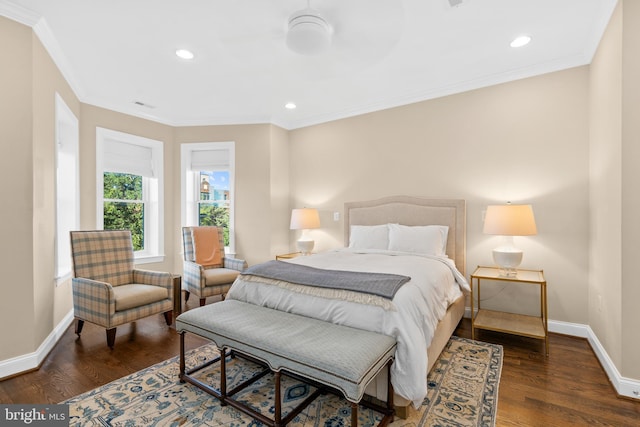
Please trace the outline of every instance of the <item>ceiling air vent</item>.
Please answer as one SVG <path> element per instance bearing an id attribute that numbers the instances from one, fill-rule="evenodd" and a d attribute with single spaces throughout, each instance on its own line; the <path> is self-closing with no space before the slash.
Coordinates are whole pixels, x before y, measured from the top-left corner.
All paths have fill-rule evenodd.
<path id="1" fill-rule="evenodd" d="M 132 102 L 138 106 L 144 107 L 152 109 L 156 107 L 145 103 L 141 101 L 136 100 Z"/>

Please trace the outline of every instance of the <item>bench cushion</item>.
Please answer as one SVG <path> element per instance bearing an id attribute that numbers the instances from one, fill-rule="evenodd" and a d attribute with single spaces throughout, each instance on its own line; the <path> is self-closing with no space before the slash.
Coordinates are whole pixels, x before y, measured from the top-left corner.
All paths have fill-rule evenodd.
<path id="1" fill-rule="evenodd" d="M 274 371 L 285 370 L 333 387 L 341 391 L 350 402 L 359 402 L 364 394 L 364 388 L 395 354 L 396 339 L 385 335 L 344 326 L 234 300 L 225 301 L 193 309 L 181 314 L 176 320 L 176 328 L 178 332 L 186 331 L 210 339 L 219 347 L 230 348 L 264 361 Z"/>

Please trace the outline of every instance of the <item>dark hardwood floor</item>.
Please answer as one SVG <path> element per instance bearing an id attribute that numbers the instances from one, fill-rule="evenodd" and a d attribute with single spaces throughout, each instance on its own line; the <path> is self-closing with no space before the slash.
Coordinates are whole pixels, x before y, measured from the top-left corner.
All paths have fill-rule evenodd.
<path id="1" fill-rule="evenodd" d="M 499 394 L 497 426 L 640 426 L 640 402 L 616 397 L 615 391 L 586 340 L 554 334 L 550 338 L 550 357 L 544 357 L 542 341 L 483 331 L 475 338 L 504 346 L 504 359 Z M 167 327 L 162 316 L 158 315 L 118 328 L 114 350 L 107 348 L 105 330 L 87 322 L 79 340 L 74 333 L 73 325 L 69 328 L 38 370 L 0 381 L 0 403 L 57 403 L 139 370 L 177 355 L 179 351 L 179 336 L 173 327 Z M 456 335 L 471 338 L 470 323 L 466 318 L 457 329 Z M 207 342 L 189 334 L 186 341 L 188 348 L 194 348 Z M 194 307 L 197 302 L 190 301 L 190 307 Z"/>
<path id="2" fill-rule="evenodd" d="M 550 353 L 548 357 L 544 357 L 544 343 L 538 340 L 487 331 L 476 331 L 476 339 L 502 345 L 504 354 L 498 401 L 497 426 L 631 426 L 640 426 L 640 401 L 617 397 L 616 392 L 586 339 L 557 334 L 550 334 Z M 456 331 L 456 335 L 471 339 L 471 325 L 469 319 L 463 319 Z"/>

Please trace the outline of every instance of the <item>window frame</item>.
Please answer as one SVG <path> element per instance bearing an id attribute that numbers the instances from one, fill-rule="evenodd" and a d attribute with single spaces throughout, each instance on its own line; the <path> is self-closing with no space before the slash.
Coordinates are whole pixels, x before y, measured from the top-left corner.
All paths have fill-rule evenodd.
<path id="1" fill-rule="evenodd" d="M 165 257 L 164 250 L 164 188 L 163 145 L 162 141 L 155 140 L 109 129 L 96 127 L 96 225 L 98 229 L 104 229 L 104 172 L 116 172 L 134 175 L 141 175 L 134 172 L 113 171 L 105 170 L 105 148 L 109 141 L 113 141 L 151 149 L 151 167 L 154 177 L 142 176 L 144 211 L 144 228 L 145 246 L 144 250 L 134 252 L 135 261 L 139 264 L 163 262 Z"/>
<path id="2" fill-rule="evenodd" d="M 54 190 L 56 203 L 55 213 L 54 280 L 56 287 L 72 277 L 72 265 L 69 232 L 79 228 L 80 213 L 79 144 L 79 123 L 78 119 L 59 94 L 55 92 L 55 138 L 54 142 L 55 182 Z M 73 187 L 73 197 L 67 200 L 60 189 Z M 61 170 L 61 153 L 69 154 L 72 160 L 65 163 Z"/>
<path id="3" fill-rule="evenodd" d="M 218 167 L 206 171 L 228 171 L 229 175 L 229 246 L 225 248 L 225 253 L 231 257 L 235 256 L 235 199 L 236 195 L 235 190 L 235 141 L 224 141 L 222 142 L 207 142 L 185 143 L 181 144 L 181 220 L 182 226 L 197 226 L 199 223 L 199 211 L 198 207 L 200 203 L 200 174 L 201 170 L 196 171 L 191 168 L 192 160 L 195 153 L 199 151 L 226 151 L 228 154 L 228 164 L 226 168 Z"/>

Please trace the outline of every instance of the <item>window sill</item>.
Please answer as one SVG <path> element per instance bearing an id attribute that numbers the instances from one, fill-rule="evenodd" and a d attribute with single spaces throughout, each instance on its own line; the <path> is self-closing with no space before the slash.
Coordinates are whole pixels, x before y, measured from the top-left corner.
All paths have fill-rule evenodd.
<path id="1" fill-rule="evenodd" d="M 56 287 L 68 281 L 72 278 L 72 274 L 71 271 L 60 276 L 55 278 L 55 285 Z"/>
<path id="2" fill-rule="evenodd" d="M 134 263 L 137 265 L 138 264 L 144 264 L 159 263 L 164 261 L 165 256 L 163 255 L 136 255 L 134 259 Z"/>

